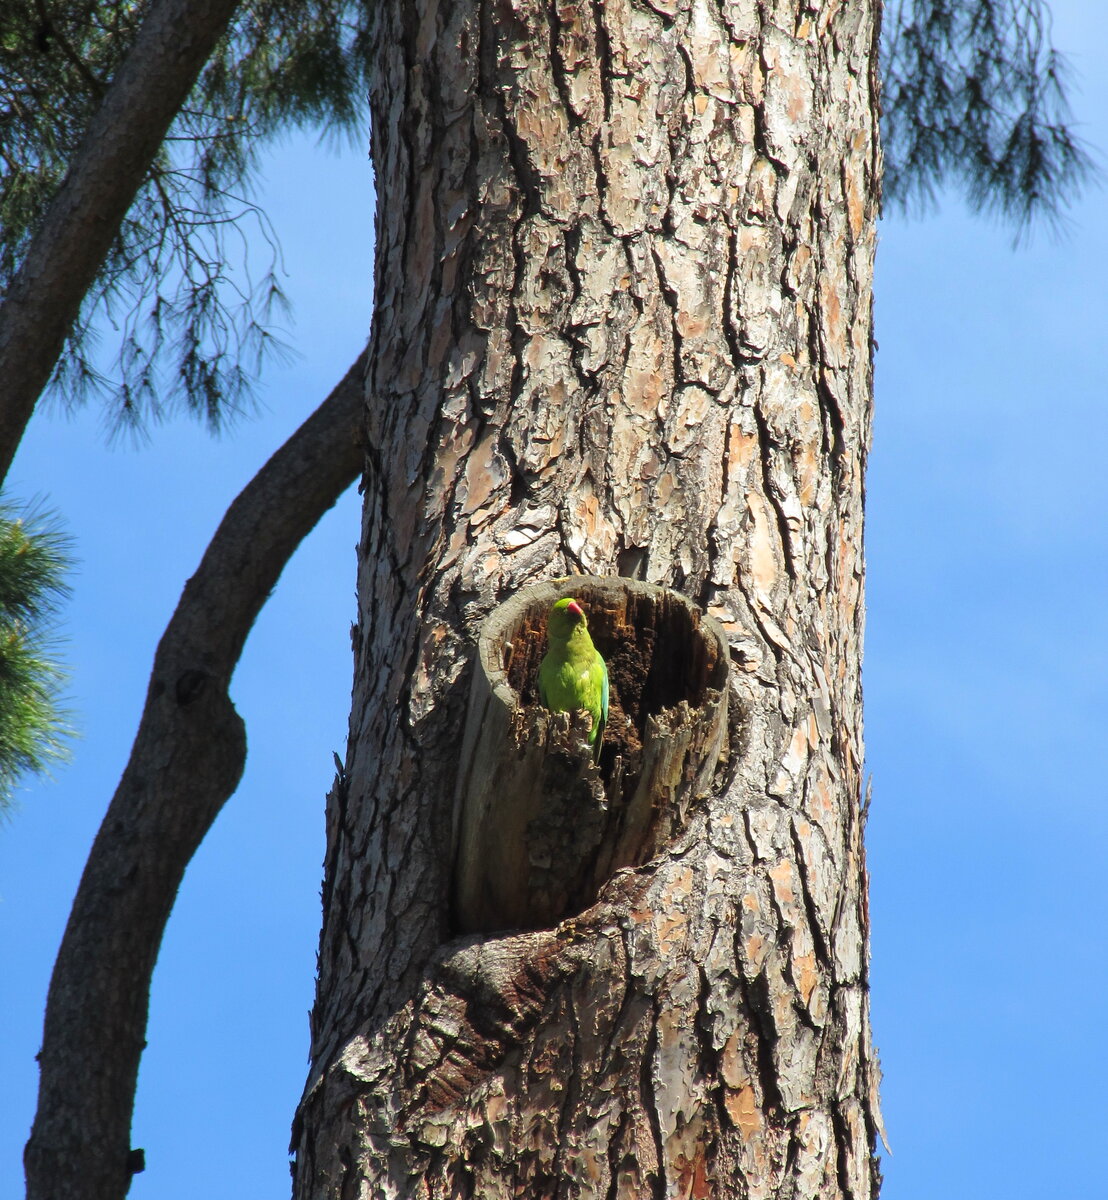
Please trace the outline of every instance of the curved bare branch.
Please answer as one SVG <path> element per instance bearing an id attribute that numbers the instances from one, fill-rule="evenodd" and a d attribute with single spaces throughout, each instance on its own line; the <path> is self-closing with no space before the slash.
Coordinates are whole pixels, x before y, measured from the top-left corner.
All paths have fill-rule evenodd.
<path id="1" fill-rule="evenodd" d="M 360 472 L 363 456 L 361 433 L 364 351 L 327 399 L 262 468 L 231 505 L 183 594 L 156 651 L 145 707 L 129 761 L 92 848 L 69 919 L 51 981 L 45 1019 L 38 1111 L 25 1154 L 28 1200 L 122 1200 L 135 1168 L 129 1141 L 138 1065 L 145 1039 L 150 983 L 163 932 L 184 870 L 224 802 L 236 788 L 245 762 L 245 728 L 229 697 L 227 688 L 252 624 L 297 545 Z"/>

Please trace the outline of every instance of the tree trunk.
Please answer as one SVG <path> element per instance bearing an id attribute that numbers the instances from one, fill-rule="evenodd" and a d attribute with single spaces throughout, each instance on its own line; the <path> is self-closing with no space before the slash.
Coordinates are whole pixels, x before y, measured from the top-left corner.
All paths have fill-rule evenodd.
<path id="1" fill-rule="evenodd" d="M 863 479 L 871 406 L 871 284 L 878 175 L 875 0 L 620 0 L 605 4 L 543 0 L 380 0 L 375 9 L 374 157 L 378 182 L 377 303 L 372 346 L 356 675 L 347 766 L 330 796 L 323 925 L 310 1076 L 294 1130 L 296 1197 L 873 1197 L 877 1191 L 878 1076 L 868 1019 L 866 883 L 860 799 Z M 724 627 L 731 657 L 728 742 L 712 783 L 644 863 L 614 871 L 587 908 L 548 928 L 459 935 L 452 910 L 452 816 L 477 629 L 499 603 L 535 580 L 581 573 L 632 576 L 679 590 Z"/>

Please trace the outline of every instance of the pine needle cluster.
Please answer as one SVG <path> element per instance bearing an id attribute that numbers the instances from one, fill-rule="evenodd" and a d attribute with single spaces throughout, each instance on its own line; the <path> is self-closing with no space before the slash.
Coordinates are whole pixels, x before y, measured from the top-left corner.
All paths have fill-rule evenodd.
<path id="1" fill-rule="evenodd" d="M 20 514 L 8 506 L 0 505 L 0 811 L 9 807 L 19 779 L 29 773 L 45 773 L 51 763 L 67 756 L 66 740 L 72 731 L 58 701 L 66 676 L 56 657 L 53 630 L 57 606 L 69 591 L 64 579 L 70 566 L 69 541 L 50 517 L 34 512 Z"/>
<path id="2" fill-rule="evenodd" d="M 73 403 L 97 394 L 108 403 L 110 426 L 136 429 L 181 405 L 215 429 L 252 400 L 252 383 L 263 356 L 282 349 L 276 321 L 285 308 L 277 239 L 263 211 L 251 199 L 263 145 L 292 129 L 308 127 L 332 134 L 367 134 L 364 29 L 367 6 L 348 0 L 246 0 L 213 56 L 149 171 L 59 362 L 51 391 Z M 84 133 L 149 8 L 148 0 L 4 0 L 0 39 L 0 293 L 10 283 Z M 93 329 L 115 341 L 115 358 L 97 353 Z M 258 273 L 258 243 L 269 247 L 269 260 Z M 260 232 L 251 258 L 247 253 L 251 230 Z"/>
<path id="3" fill-rule="evenodd" d="M 1043 0 L 901 0 L 887 7 L 883 51 L 883 139 L 886 159 L 884 190 L 886 200 L 909 211 L 930 208 L 944 182 L 961 187 L 974 211 L 990 213 L 1013 225 L 1019 237 L 1038 222 L 1057 227 L 1082 184 L 1092 175 L 1092 159 L 1074 131 L 1068 103 L 1068 71 L 1065 59 L 1050 43 L 1050 12 Z"/>

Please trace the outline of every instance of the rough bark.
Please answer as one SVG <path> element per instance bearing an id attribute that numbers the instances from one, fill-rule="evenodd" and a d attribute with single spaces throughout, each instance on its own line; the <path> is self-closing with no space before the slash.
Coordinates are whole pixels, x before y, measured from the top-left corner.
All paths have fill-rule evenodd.
<path id="1" fill-rule="evenodd" d="M 878 1071 L 869 1028 L 866 885 L 860 802 L 863 476 L 870 429 L 872 264 L 878 175 L 875 0 L 575 0 L 381 0 L 375 9 L 374 159 L 378 178 L 377 301 L 368 386 L 374 396 L 360 566 L 360 617 L 347 770 L 331 797 L 312 1066 L 294 1132 L 296 1197 L 874 1197 Z M 723 624 L 732 659 L 728 758 L 686 824 L 647 864 L 615 873 L 590 907 L 550 929 L 457 938 L 450 913 L 451 812 L 476 628 L 492 609 L 524 584 L 577 571 L 626 574 L 678 588 Z"/>
<path id="2" fill-rule="evenodd" d="M 54 368 L 65 339 L 167 131 L 230 20 L 239 0 L 154 0 L 132 47 L 112 83 L 0 309 L 0 483 L 6 476 L 34 407 Z"/>
<path id="3" fill-rule="evenodd" d="M 186 866 L 241 776 L 246 754 L 245 729 L 227 692 L 249 630 L 295 548 L 361 470 L 362 354 L 324 403 L 271 458 L 232 504 L 184 592 L 156 652 L 144 710 L 128 763 L 93 846 L 77 892 L 51 980 L 44 1023 L 38 1108 L 25 1155 L 28 1200 L 122 1200 L 136 1166 L 129 1143 L 137 1070 L 145 1041 L 150 982 L 161 939 Z"/>

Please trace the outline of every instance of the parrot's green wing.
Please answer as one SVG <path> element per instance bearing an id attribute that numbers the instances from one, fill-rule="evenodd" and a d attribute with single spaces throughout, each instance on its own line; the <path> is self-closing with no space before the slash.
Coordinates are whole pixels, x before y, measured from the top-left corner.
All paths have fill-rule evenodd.
<path id="1" fill-rule="evenodd" d="M 594 756 L 598 761 L 602 741 L 609 713 L 609 678 L 607 666 L 602 656 L 597 652 L 596 656 L 599 663 L 602 675 L 600 712 L 598 722 L 593 736 L 594 746 Z"/>
<path id="2" fill-rule="evenodd" d="M 554 712 L 586 710 L 593 718 L 588 740 L 597 759 L 608 714 L 609 698 L 608 671 L 603 658 L 595 648 L 589 636 L 584 612 L 572 599 L 567 598 L 555 604 L 548 619 L 548 649 L 540 664 L 538 675 L 538 694 L 543 706 Z"/>

